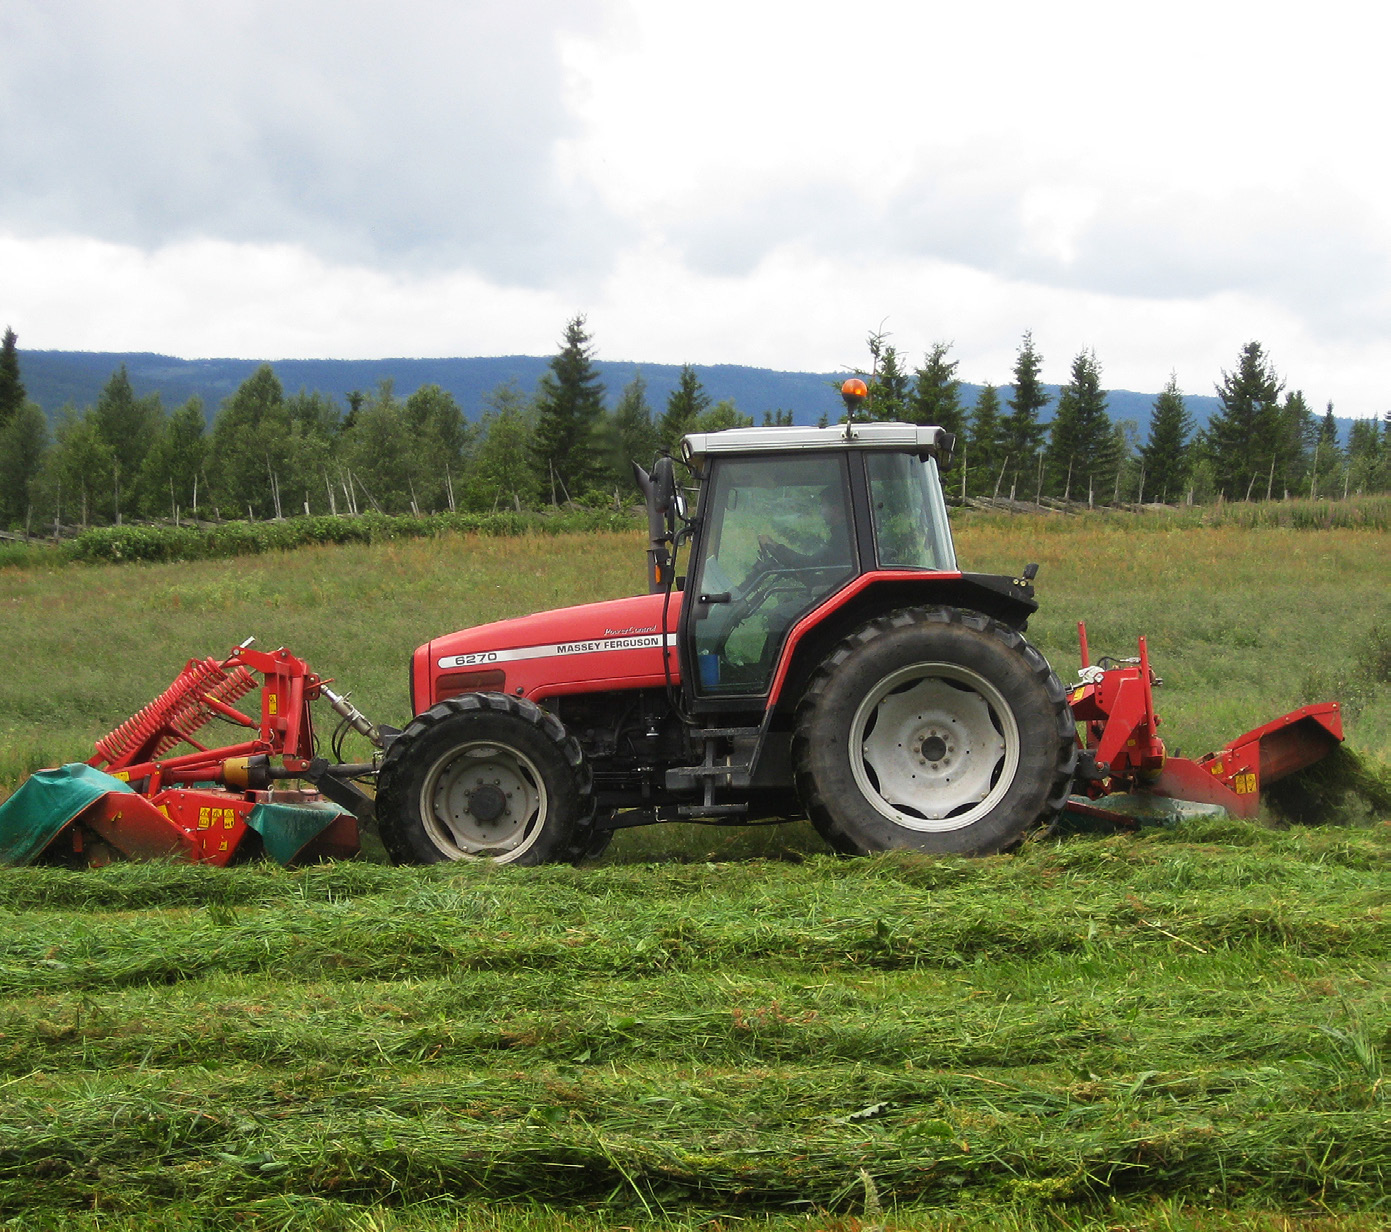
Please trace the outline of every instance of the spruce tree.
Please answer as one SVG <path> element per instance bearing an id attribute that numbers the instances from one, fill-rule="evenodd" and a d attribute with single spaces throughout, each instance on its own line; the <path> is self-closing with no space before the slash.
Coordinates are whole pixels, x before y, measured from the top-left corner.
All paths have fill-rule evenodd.
<path id="1" fill-rule="evenodd" d="M 0 422 L 0 526 L 8 525 L 18 528 L 28 524 L 31 506 L 31 491 L 43 465 L 48 442 L 48 426 L 43 412 L 37 405 L 26 400 L 10 416 L 7 421 Z"/>
<path id="2" fill-rule="evenodd" d="M 16 345 L 17 337 L 13 329 L 7 327 L 0 345 L 0 430 L 24 407 L 26 400 L 26 391 L 21 379 Z"/>
<path id="3" fill-rule="evenodd" d="M 1207 438 L 1217 489 L 1230 500 L 1241 500 L 1265 493 L 1268 473 L 1278 448 L 1280 411 L 1279 398 L 1282 387 L 1260 343 L 1252 340 L 1243 346 L 1235 372 L 1223 372 L 1223 381 L 1215 388 L 1221 405 L 1208 424 Z"/>
<path id="4" fill-rule="evenodd" d="M 1147 442 L 1140 450 L 1144 491 L 1166 503 L 1180 498 L 1188 482 L 1191 444 L 1189 439 L 1194 429 L 1193 417 L 1187 410 L 1183 395 L 1178 386 L 1176 373 L 1171 372 L 1167 383 L 1153 404 Z"/>
<path id="5" fill-rule="evenodd" d="M 1347 486 L 1349 491 L 1361 494 L 1383 490 L 1387 482 L 1387 453 L 1391 440 L 1383 435 L 1375 418 L 1355 419 L 1350 430 L 1347 457 Z"/>
<path id="6" fill-rule="evenodd" d="M 662 446 L 675 453 L 681 437 L 694 429 L 697 421 L 710 407 L 711 399 L 704 390 L 693 367 L 688 364 L 682 367 L 677 386 L 669 396 L 659 429 Z"/>
<path id="7" fill-rule="evenodd" d="M 987 382 L 981 389 L 971 414 L 967 432 L 967 442 L 962 464 L 968 469 L 967 492 L 988 495 L 993 494 L 997 483 L 997 473 L 1002 466 L 1000 403 L 997 388 Z"/>
<path id="8" fill-rule="evenodd" d="M 647 387 L 645 379 L 639 371 L 623 389 L 612 417 L 613 461 L 613 481 L 626 489 L 633 484 L 631 463 L 636 461 L 646 469 L 651 467 L 661 443 L 661 437 L 652 419 L 652 411 L 647 399 Z"/>
<path id="9" fill-rule="evenodd" d="M 585 316 L 577 315 L 567 323 L 560 351 L 550 360 L 548 372 L 540 379 L 535 403 L 536 416 L 531 455 L 539 486 L 554 504 L 583 495 L 600 472 L 598 432 L 603 414 L 604 387 L 592 362 L 590 335 L 585 331 Z"/>
<path id="10" fill-rule="evenodd" d="M 1100 386 L 1100 368 L 1092 351 L 1084 350 L 1074 358 L 1069 383 L 1062 389 L 1050 430 L 1045 459 L 1048 470 L 1049 488 L 1066 499 L 1088 497 L 1105 486 L 1103 482 L 1114 477 L 1117 460 L 1116 437 L 1107 410 L 1106 397 Z"/>
<path id="11" fill-rule="evenodd" d="M 1280 497 L 1288 493 L 1304 494 L 1308 488 L 1310 457 L 1318 431 L 1313 414 L 1304 397 L 1302 389 L 1287 393 L 1276 420 L 1277 430 L 1273 446 L 1266 486 L 1267 498 Z"/>
<path id="12" fill-rule="evenodd" d="M 1316 435 L 1314 452 L 1311 459 L 1310 494 L 1312 498 L 1336 496 L 1341 493 L 1343 470 L 1345 463 L 1344 455 L 1339 443 L 1338 427 L 1334 414 L 1333 404 L 1331 400 L 1327 404 L 1325 414 L 1321 421 Z"/>
<path id="13" fill-rule="evenodd" d="M 1042 445 L 1045 430 L 1039 422 L 1039 413 L 1051 401 L 1040 380 L 1042 360 L 1034 345 L 1031 332 L 1026 332 L 1023 336 L 1013 373 L 1014 383 L 1008 403 L 1011 412 L 1001 421 L 1001 438 L 1005 467 L 1004 490 L 1012 490 L 1021 479 L 1026 482 L 1033 472 L 1036 456 Z"/>
<path id="14" fill-rule="evenodd" d="M 878 421 L 901 421 L 907 418 L 910 394 L 909 377 L 902 369 L 895 346 L 883 341 L 883 335 L 872 335 L 870 339 L 871 353 L 875 362 L 875 369 L 868 384 L 867 410 L 871 418 Z"/>
<path id="15" fill-rule="evenodd" d="M 936 342 L 926 354 L 923 366 L 916 369 L 907 415 L 909 421 L 921 425 L 938 425 L 960 439 L 963 429 L 963 412 L 959 399 L 960 381 L 955 377 L 959 362 L 946 358 L 953 344 L 949 342 Z"/>

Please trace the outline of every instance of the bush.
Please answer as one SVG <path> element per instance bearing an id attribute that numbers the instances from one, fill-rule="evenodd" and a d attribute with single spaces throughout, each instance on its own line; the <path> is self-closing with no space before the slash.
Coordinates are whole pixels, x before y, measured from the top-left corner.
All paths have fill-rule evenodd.
<path id="1" fill-rule="evenodd" d="M 430 538 L 446 533 L 509 536 L 626 530 L 635 526 L 631 515 L 608 510 L 578 509 L 559 512 L 446 513 L 417 516 L 389 516 L 373 513 L 357 516 L 311 516 L 261 522 L 228 522 L 205 528 L 127 525 L 90 529 L 62 547 L 65 558 L 86 563 L 167 562 L 225 558 L 289 550 L 317 544 L 378 543 L 401 539 Z M 16 564 L 53 558 L 36 547 L 14 553 Z"/>

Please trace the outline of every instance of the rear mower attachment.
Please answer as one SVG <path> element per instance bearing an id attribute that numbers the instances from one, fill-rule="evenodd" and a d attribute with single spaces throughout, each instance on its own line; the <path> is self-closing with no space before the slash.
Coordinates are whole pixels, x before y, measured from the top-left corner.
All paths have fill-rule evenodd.
<path id="1" fill-rule="evenodd" d="M 1194 812 L 1222 810 L 1238 819 L 1256 817 L 1263 789 L 1316 763 L 1334 751 L 1344 738 L 1338 702 L 1309 704 L 1240 735 L 1216 751 L 1196 759 L 1169 754 L 1157 732 L 1161 721 L 1154 708 L 1153 690 L 1163 683 L 1150 668 L 1146 639 L 1141 635 L 1135 659 L 1090 661 L 1085 624 L 1079 623 L 1081 666 L 1078 684 L 1070 691 L 1069 702 L 1079 725 L 1080 753 L 1076 784 L 1081 794 L 1073 795 L 1066 812 L 1079 818 L 1133 828 L 1150 816 L 1170 817 L 1180 810 L 1160 800 L 1199 806 Z"/>

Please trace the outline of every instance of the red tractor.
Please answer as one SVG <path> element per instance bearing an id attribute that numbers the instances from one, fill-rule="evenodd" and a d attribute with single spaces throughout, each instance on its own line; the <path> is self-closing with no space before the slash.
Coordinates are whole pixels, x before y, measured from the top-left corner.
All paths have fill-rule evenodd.
<path id="1" fill-rule="evenodd" d="M 835 849 L 852 854 L 895 848 L 976 854 L 1001 850 L 1061 812 L 1070 794 L 1078 747 L 1066 689 L 1022 633 L 1036 605 L 1029 579 L 965 573 L 958 570 L 936 463 L 952 444 L 943 429 L 891 423 L 851 423 L 841 427 L 747 429 L 686 436 L 681 455 L 697 485 L 689 507 L 670 457 L 636 475 L 647 500 L 651 535 L 650 594 L 499 622 L 436 638 L 416 651 L 410 671 L 414 720 L 387 748 L 380 774 L 375 816 L 392 858 L 412 862 L 478 857 L 523 863 L 575 858 L 602 848 L 614 828 L 674 820 L 734 824 L 807 815 Z M 689 543 L 688 576 L 675 577 L 675 548 Z"/>
<path id="2" fill-rule="evenodd" d="M 836 851 L 855 854 L 897 848 L 972 855 L 1003 851 L 1065 810 L 1131 825 L 1101 797 L 1124 791 L 1223 806 L 1236 816 L 1253 816 L 1261 786 L 1319 760 L 1343 738 L 1336 703 L 1307 707 L 1250 732 L 1200 761 L 1168 756 L 1159 735 L 1144 639 L 1138 659 L 1090 664 L 1083 630 L 1081 680 L 1069 690 L 1023 634 L 1036 604 L 1030 565 L 1019 578 L 963 572 L 957 566 L 937 464 L 953 444 L 942 428 L 852 421 L 840 427 L 743 429 L 686 436 L 680 452 L 695 486 L 690 504 L 671 457 L 635 471 L 649 514 L 649 594 L 491 623 L 433 639 L 415 651 L 409 677 L 414 718 L 402 731 L 374 725 L 292 654 L 237 648 L 226 661 L 193 661 L 168 691 L 101 742 L 88 766 L 49 785 L 64 807 L 16 798 L 0 810 L 0 860 L 168 855 L 223 863 L 262 849 L 286 862 L 355 850 L 352 822 L 374 818 L 391 859 L 409 864 L 473 858 L 524 864 L 576 860 L 601 851 L 615 829 L 671 821 L 734 825 L 807 816 Z M 309 704 L 321 698 L 381 750 L 368 763 L 318 757 Z M 226 749 L 198 745 L 191 733 L 216 717 L 252 730 Z M 259 718 L 231 705 L 254 684 L 253 671 L 264 676 Z M 277 779 L 307 781 L 315 790 L 274 790 Z M 687 575 L 676 576 L 677 550 L 686 546 Z"/>

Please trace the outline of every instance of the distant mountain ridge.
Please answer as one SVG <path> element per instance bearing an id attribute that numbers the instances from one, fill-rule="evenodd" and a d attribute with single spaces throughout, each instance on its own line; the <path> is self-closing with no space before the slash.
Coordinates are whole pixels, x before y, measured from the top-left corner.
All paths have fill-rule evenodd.
<path id="1" fill-rule="evenodd" d="M 434 359 L 306 360 L 183 359 L 148 353 L 20 351 L 19 358 L 27 393 L 51 418 L 66 404 L 80 409 L 93 404 L 110 376 L 124 363 L 137 396 L 158 393 L 167 410 L 199 396 L 210 421 L 223 401 L 264 362 L 270 362 L 287 392 L 317 391 L 333 397 L 345 406 L 348 392 L 375 390 L 381 380 L 392 379 L 397 396 L 405 398 L 423 385 L 436 384 L 453 394 L 469 420 L 477 420 L 484 411 L 483 394 L 510 380 L 529 395 L 549 364 L 549 357 L 518 356 Z M 785 372 L 742 365 L 692 365 L 712 402 L 731 398 L 741 412 L 761 422 L 765 411 L 791 411 L 796 424 L 815 424 L 824 416 L 833 423 L 844 411 L 837 389 L 847 373 Z M 681 365 L 596 360 L 611 407 L 634 374 L 642 373 L 654 415 L 660 414 L 677 383 Z M 1108 390 L 1108 408 L 1114 421 L 1133 421 L 1144 439 L 1156 394 Z M 1199 425 L 1205 424 L 1218 405 L 1216 396 L 1188 394 L 1185 402 Z M 969 409 L 982 386 L 962 382 L 962 404 Z M 1045 386 L 1056 405 L 1059 386 Z M 1002 401 L 1008 398 L 1008 386 L 1001 386 Z M 1045 423 L 1051 415 L 1051 406 L 1042 413 Z"/>

